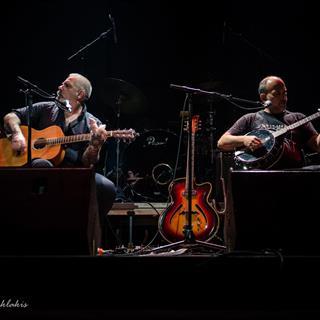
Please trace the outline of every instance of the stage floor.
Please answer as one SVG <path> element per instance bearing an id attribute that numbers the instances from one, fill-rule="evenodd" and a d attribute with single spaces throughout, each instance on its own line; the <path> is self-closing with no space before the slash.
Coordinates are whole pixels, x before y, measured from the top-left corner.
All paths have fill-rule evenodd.
<path id="1" fill-rule="evenodd" d="M 145 256 L 127 254 L 91 257 L 87 256 L 50 256 L 0 257 L 1 273 L 1 296 L 4 303 L 9 300 L 27 303 L 27 308 L 0 308 L 0 316 L 4 311 L 12 317 L 39 319 L 62 319 L 66 316 L 72 319 L 125 319 L 138 317 L 142 319 L 199 319 L 204 317 L 218 319 L 310 319 L 319 318 L 320 310 L 318 289 L 319 284 L 320 256 L 282 256 L 278 253 L 257 254 L 245 252 L 235 252 L 227 254 L 203 254 L 161 255 L 157 254 Z"/>

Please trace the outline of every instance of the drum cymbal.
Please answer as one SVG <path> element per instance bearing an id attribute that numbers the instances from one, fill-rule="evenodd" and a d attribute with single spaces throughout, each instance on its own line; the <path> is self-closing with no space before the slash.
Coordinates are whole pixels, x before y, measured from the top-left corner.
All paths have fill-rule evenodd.
<path id="1" fill-rule="evenodd" d="M 145 112 L 147 108 L 147 103 L 146 98 L 140 90 L 133 85 L 123 80 L 115 78 L 106 78 L 102 81 L 102 85 L 100 86 L 98 94 L 105 105 L 109 108 L 113 109 L 115 113 L 118 113 L 128 115 L 135 115 L 140 114 Z"/>

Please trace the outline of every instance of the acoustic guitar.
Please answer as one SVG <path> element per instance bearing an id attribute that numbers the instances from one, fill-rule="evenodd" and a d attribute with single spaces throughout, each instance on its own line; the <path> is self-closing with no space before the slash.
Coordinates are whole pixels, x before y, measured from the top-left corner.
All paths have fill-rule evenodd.
<path id="1" fill-rule="evenodd" d="M 207 241 L 211 240 L 214 237 L 218 230 L 220 221 L 218 214 L 210 204 L 209 201 L 212 189 L 211 183 L 207 182 L 200 184 L 195 183 L 194 170 L 194 160 L 195 134 L 198 129 L 199 115 L 195 115 L 192 119 L 192 130 L 191 147 L 189 144 L 187 148 L 191 148 L 191 163 L 187 162 L 186 178 L 175 179 L 169 186 L 169 191 L 171 202 L 167 209 L 164 210 L 159 219 L 159 231 L 163 238 L 169 242 L 181 241 L 186 237 L 184 232 L 188 222 L 188 211 L 189 197 L 188 193 L 189 187 L 189 165 L 191 165 L 191 175 L 192 187 L 191 185 L 192 210 L 191 215 L 192 231 L 196 240 Z"/>
<path id="2" fill-rule="evenodd" d="M 51 126 L 45 129 L 39 130 L 31 129 L 31 135 L 32 139 L 31 144 L 31 159 L 40 158 L 50 160 L 55 165 L 60 164 L 64 158 L 65 152 L 63 145 L 80 142 L 90 141 L 92 135 L 91 133 L 68 136 L 65 136 L 62 130 L 59 126 Z M 27 164 L 27 153 L 23 153 L 23 154 L 13 151 L 10 139 L 6 138 L 2 138 L 0 141 L 0 166 L 22 166 Z M 127 130 L 123 130 L 107 131 L 108 137 L 121 138 L 121 139 L 130 140 L 134 139 L 138 134 L 132 129 Z M 22 133 L 28 142 L 28 126 L 21 126 Z"/>
<path id="3" fill-rule="evenodd" d="M 271 168 L 280 160 L 283 153 L 283 141 L 281 138 L 282 135 L 319 117 L 320 117 L 320 109 L 317 110 L 319 111 L 294 123 L 276 131 L 272 131 L 265 129 L 257 130 L 253 130 L 245 135 L 251 136 L 255 136 L 260 139 L 262 143 L 261 147 L 253 151 L 247 150 L 240 150 L 235 152 L 235 163 L 237 168 L 246 169 L 246 170 L 253 169 L 267 169 Z"/>

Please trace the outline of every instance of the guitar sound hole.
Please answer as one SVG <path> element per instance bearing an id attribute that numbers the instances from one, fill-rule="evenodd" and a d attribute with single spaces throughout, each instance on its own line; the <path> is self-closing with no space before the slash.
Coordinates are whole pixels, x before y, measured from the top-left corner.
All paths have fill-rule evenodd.
<path id="1" fill-rule="evenodd" d="M 39 138 L 41 139 L 37 139 L 34 144 L 34 148 L 37 149 L 43 149 L 46 145 L 46 139 L 44 138 Z"/>

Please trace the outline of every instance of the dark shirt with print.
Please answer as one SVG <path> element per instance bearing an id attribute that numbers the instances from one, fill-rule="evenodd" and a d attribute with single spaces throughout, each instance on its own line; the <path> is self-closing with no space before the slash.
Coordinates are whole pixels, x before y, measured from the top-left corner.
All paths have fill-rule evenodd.
<path id="1" fill-rule="evenodd" d="M 276 131 L 300 120 L 306 117 L 301 113 L 287 111 L 287 110 L 280 114 L 271 114 L 262 110 L 258 112 L 246 114 L 236 121 L 232 127 L 227 131 L 232 135 L 244 135 L 254 130 L 266 129 L 272 131 Z M 272 169 L 298 168 L 304 166 L 304 153 L 310 151 L 307 146 L 307 142 L 312 136 L 318 134 L 311 122 L 305 124 L 285 133 L 281 138 L 283 141 L 283 154 L 281 158 Z"/>

